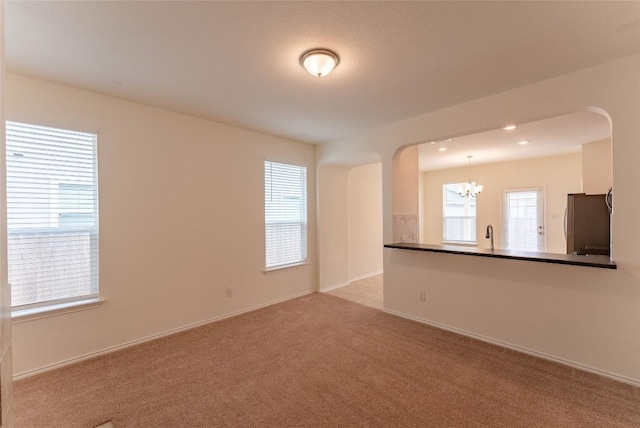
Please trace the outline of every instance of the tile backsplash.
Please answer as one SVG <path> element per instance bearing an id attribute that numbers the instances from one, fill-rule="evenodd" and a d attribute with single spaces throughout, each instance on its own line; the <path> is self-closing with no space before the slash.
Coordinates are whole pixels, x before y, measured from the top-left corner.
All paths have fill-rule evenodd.
<path id="1" fill-rule="evenodd" d="M 402 242 L 417 243 L 419 235 L 419 219 L 418 214 L 393 214 L 393 238 L 394 242 Z"/>

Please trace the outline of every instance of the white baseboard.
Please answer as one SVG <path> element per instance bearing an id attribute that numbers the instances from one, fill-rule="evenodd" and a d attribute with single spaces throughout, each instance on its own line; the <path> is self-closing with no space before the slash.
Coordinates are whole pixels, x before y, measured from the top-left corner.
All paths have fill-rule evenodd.
<path id="1" fill-rule="evenodd" d="M 369 273 L 355 277 L 350 279 L 351 282 L 354 282 L 360 280 L 369 278 L 383 273 L 383 270 L 378 270 L 380 271 L 377 271 Z"/>
<path id="2" fill-rule="evenodd" d="M 640 380 L 635 379 L 613 373 L 561 358 L 505 342 L 480 335 L 433 321 L 383 308 L 384 312 L 432 326 L 433 327 L 448 331 L 499 346 L 558 363 L 577 369 L 606 377 L 621 382 L 635 386 L 640 388 Z"/>
<path id="3" fill-rule="evenodd" d="M 13 375 L 13 380 L 15 381 L 26 378 L 49 371 L 113 352 L 170 335 L 192 329 L 204 325 L 219 321 L 289 300 L 306 295 L 314 293 L 313 291 L 306 291 L 278 299 L 237 311 L 229 313 L 173 329 L 120 344 L 115 346 L 109 347 L 96 351 L 30 370 Z"/>
<path id="4" fill-rule="evenodd" d="M 353 282 L 364 279 L 384 273 L 383 272 L 382 270 L 371 273 L 367 274 L 353 278 L 349 281 L 328 286 L 320 288 L 319 291 L 322 292 L 328 292 L 345 286 L 349 285 Z"/>
<path id="5" fill-rule="evenodd" d="M 320 288 L 319 292 L 328 292 L 345 286 L 350 285 L 351 282 L 344 282 L 342 283 L 336 284 L 329 286 Z"/>

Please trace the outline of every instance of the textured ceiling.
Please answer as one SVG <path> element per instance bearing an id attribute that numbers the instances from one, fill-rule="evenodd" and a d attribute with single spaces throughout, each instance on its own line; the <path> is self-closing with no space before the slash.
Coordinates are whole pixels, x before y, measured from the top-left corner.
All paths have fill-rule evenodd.
<path id="1" fill-rule="evenodd" d="M 583 144 L 611 138 L 611 127 L 607 118 L 595 112 L 584 111 L 522 124 L 518 124 L 517 128 L 512 130 L 497 129 L 475 134 L 453 138 L 449 141 L 435 141 L 419 145 L 419 170 L 427 171 L 468 166 L 467 156 L 472 155 L 472 165 L 558 155 L 580 152 Z M 517 144 L 524 140 L 529 142 L 525 145 Z M 439 151 L 443 147 L 446 151 Z"/>
<path id="2" fill-rule="evenodd" d="M 380 125 L 640 52 L 640 2 L 193 2 L 127 2 L 5 1 L 6 62 L 7 70 L 306 142 L 319 143 L 340 139 Z M 342 62 L 332 74 L 320 80 L 309 75 L 298 65 L 299 54 L 312 47 L 328 47 L 338 52 Z"/>

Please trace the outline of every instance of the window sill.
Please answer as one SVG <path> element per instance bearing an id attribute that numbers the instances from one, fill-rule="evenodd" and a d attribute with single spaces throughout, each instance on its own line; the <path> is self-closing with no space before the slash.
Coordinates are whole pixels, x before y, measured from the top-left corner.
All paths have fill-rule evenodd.
<path id="1" fill-rule="evenodd" d="M 305 262 L 281 266 L 272 268 L 268 268 L 264 270 L 264 274 L 269 274 L 285 270 L 287 270 L 299 268 L 310 264 L 311 263 L 305 261 Z"/>
<path id="2" fill-rule="evenodd" d="M 476 247 L 477 245 L 477 241 L 442 241 L 442 245 L 444 246 L 449 245 L 453 245 L 469 247 Z"/>
<path id="3" fill-rule="evenodd" d="M 39 308 L 19 310 L 12 311 L 12 323 L 15 324 L 34 320 L 56 316 L 100 307 L 104 302 L 104 300 L 99 298 L 94 298 L 85 300 L 59 304 Z"/>

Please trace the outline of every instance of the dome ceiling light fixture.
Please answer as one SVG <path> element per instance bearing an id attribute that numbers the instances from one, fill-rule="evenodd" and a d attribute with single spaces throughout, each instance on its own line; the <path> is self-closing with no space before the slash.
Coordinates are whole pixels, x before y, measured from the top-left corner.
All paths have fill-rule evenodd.
<path id="1" fill-rule="evenodd" d="M 328 49 L 320 48 L 316 48 L 305 51 L 300 57 L 299 62 L 312 76 L 321 77 L 328 75 L 340 62 L 339 56 L 334 52 Z"/>

